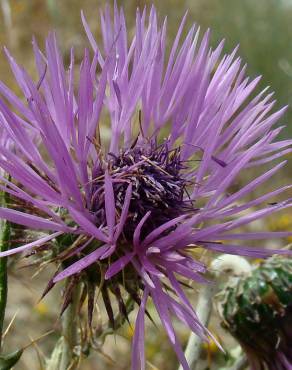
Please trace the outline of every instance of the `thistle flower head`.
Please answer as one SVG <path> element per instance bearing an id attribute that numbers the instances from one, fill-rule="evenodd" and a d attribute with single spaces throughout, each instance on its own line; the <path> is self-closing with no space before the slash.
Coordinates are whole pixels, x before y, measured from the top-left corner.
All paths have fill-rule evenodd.
<path id="1" fill-rule="evenodd" d="M 201 337 L 207 336 L 183 290 L 184 280 L 207 283 L 203 276 L 207 266 L 193 257 L 192 250 L 199 246 L 207 250 L 256 257 L 263 257 L 278 252 L 252 246 L 251 239 L 260 240 L 273 237 L 285 237 L 290 233 L 248 232 L 235 232 L 239 228 L 289 206 L 289 201 L 269 204 L 268 200 L 285 191 L 287 186 L 265 194 L 253 200 L 243 200 L 250 192 L 260 186 L 283 166 L 283 161 L 236 190 L 232 187 L 238 175 L 282 156 L 290 151 L 290 140 L 275 141 L 282 127 L 273 127 L 286 109 L 272 113 L 272 94 L 266 94 L 266 90 L 249 99 L 260 78 L 249 80 L 235 50 L 229 55 L 222 55 L 223 42 L 213 49 L 209 46 L 209 31 L 199 40 L 199 30 L 193 25 L 184 40 L 180 41 L 185 21 L 184 17 L 168 56 L 166 52 L 166 19 L 160 26 L 154 7 L 149 13 L 137 11 L 135 36 L 129 41 L 123 11 L 115 7 L 113 21 L 108 7 L 101 15 L 103 48 L 97 44 L 83 15 L 83 23 L 93 50 L 93 57 L 86 49 L 79 73 L 79 83 L 75 81 L 74 52 L 72 48 L 68 70 L 64 65 L 54 33 L 47 38 L 45 54 L 41 52 L 34 39 L 33 45 L 39 78 L 36 83 L 6 50 L 8 61 L 25 98 L 25 103 L 4 85 L 0 84 L 0 122 L 13 141 L 17 154 L 0 145 L 0 167 L 12 177 L 9 181 L 2 178 L 1 189 L 9 193 L 13 200 L 25 202 L 26 209 L 0 208 L 0 217 L 33 229 L 49 232 L 33 242 L 5 252 L 1 256 L 23 251 L 45 252 L 61 266 L 46 290 L 64 278 L 72 279 L 65 294 L 64 310 L 76 283 L 81 281 L 88 296 L 89 317 L 92 313 L 95 287 L 100 288 L 111 325 L 116 325 L 111 297 L 116 298 L 122 317 L 127 318 L 127 298 L 139 305 L 133 344 L 133 369 L 144 368 L 143 338 L 146 303 L 151 298 L 184 369 L 189 369 L 172 325 L 171 317 L 175 316 Z M 37 134 L 37 140 L 32 139 L 31 131 Z M 109 140 L 104 136 L 110 130 Z"/>
<path id="2" fill-rule="evenodd" d="M 291 326 L 292 320 L 292 264 L 291 259 L 280 257 L 272 257 L 253 269 L 250 275 L 243 279 L 231 282 L 221 294 L 220 305 L 220 310 L 223 322 L 223 326 L 234 336 L 238 339 L 247 355 L 252 369 L 259 370 L 266 368 L 270 370 L 289 370 L 292 365 L 292 352 L 291 348 L 292 332 Z"/>

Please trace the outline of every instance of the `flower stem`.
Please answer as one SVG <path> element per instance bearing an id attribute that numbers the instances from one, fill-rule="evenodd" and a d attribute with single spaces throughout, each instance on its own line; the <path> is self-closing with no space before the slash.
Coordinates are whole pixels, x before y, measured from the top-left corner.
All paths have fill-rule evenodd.
<path id="1" fill-rule="evenodd" d="M 0 258 L 0 352 L 2 345 L 2 337 L 4 320 L 7 301 L 8 286 L 7 283 L 7 257 L 2 257 L 4 258 Z M 1 220 L 0 227 L 1 225 L 0 236 L 0 251 L 2 252 L 6 251 L 9 247 L 10 236 L 11 232 L 10 223 L 5 220 Z M 1 192 L 1 205 L 5 206 L 8 201 L 8 194 Z"/>
<path id="2" fill-rule="evenodd" d="M 4 257 L 0 259 L 0 348 L 1 350 L 2 338 L 3 326 L 4 322 L 6 306 L 7 302 L 7 257 Z M 1 221 L 1 227 L 0 248 L 1 252 L 6 251 L 7 249 L 10 237 L 10 226 L 8 222 L 6 221 Z"/>
<path id="3" fill-rule="evenodd" d="M 48 370 L 72 370 L 76 369 L 77 360 L 77 356 L 74 352 L 74 349 L 78 343 L 78 323 L 79 319 L 78 314 L 78 306 L 80 295 L 80 285 L 76 286 L 76 287 L 72 297 L 72 301 L 64 312 L 62 316 L 62 336 L 58 341 L 48 362 L 46 368 Z"/>
<path id="4" fill-rule="evenodd" d="M 74 354 L 74 347 L 76 346 L 78 339 L 78 317 L 77 313 L 80 291 L 79 285 L 73 294 L 72 301 L 66 310 L 63 315 L 62 324 L 62 332 L 64 340 L 63 349 L 63 353 L 61 363 L 60 370 L 67 370 L 74 360 L 75 355 Z"/>
<path id="5" fill-rule="evenodd" d="M 207 327 L 211 315 L 212 309 L 212 298 L 214 294 L 216 288 L 216 284 L 206 284 L 202 289 L 199 295 L 196 311 L 201 324 Z M 200 356 L 202 348 L 201 346 L 202 338 L 193 333 L 191 333 L 186 347 L 185 354 L 187 361 L 191 370 L 195 370 L 197 362 Z M 178 370 L 184 370 L 181 365 Z"/>
<path id="6" fill-rule="evenodd" d="M 217 282 L 222 272 L 227 271 L 233 271 L 234 275 L 238 275 L 243 276 L 251 271 L 251 266 L 245 258 L 237 256 L 231 256 L 225 254 L 212 261 L 210 268 L 211 276 L 215 277 Z M 207 327 L 209 322 L 212 310 L 212 299 L 218 287 L 218 283 L 214 283 L 206 284 L 202 289 L 199 295 L 196 311 L 201 324 Z M 202 339 L 195 334 L 191 332 L 185 352 L 185 356 L 191 370 L 195 370 L 199 358 L 202 350 Z M 235 368 L 231 370 L 239 370 L 243 368 Z M 183 370 L 181 365 L 178 370 Z"/>

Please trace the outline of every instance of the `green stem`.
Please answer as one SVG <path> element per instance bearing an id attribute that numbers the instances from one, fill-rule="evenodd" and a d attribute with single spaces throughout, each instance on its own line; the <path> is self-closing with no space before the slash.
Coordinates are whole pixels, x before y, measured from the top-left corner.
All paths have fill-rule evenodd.
<path id="1" fill-rule="evenodd" d="M 66 310 L 63 314 L 62 323 L 62 332 L 64 340 L 63 341 L 63 352 L 60 365 L 60 370 L 67 370 L 74 360 L 74 348 L 77 344 L 78 340 L 78 306 L 80 295 L 80 288 L 81 287 L 77 286 L 73 295 L 72 301 Z"/>
<path id="2" fill-rule="evenodd" d="M 56 344 L 50 359 L 49 360 L 46 365 L 46 370 L 72 370 L 76 369 L 75 360 L 77 364 L 77 357 L 74 352 L 74 349 L 78 343 L 78 323 L 79 319 L 78 314 L 78 305 L 80 297 L 80 286 L 78 285 L 75 289 L 73 294 L 72 301 L 69 305 L 65 311 L 62 316 L 62 335 Z"/>
<path id="3" fill-rule="evenodd" d="M 7 257 L 2 257 L 4 258 L 0 258 L 0 348 L 1 350 L 2 339 L 3 327 L 5 315 L 5 311 L 7 302 Z M 0 248 L 1 252 L 6 251 L 7 249 L 10 236 L 10 227 L 8 223 L 9 222 L 3 221 L 1 223 L 1 242 Z"/>
<path id="4" fill-rule="evenodd" d="M 2 337 L 3 329 L 7 299 L 8 290 L 7 279 L 7 257 L 2 257 L 4 258 L 0 258 L 0 351 L 2 346 Z M 0 251 L 2 252 L 6 251 L 9 247 L 10 235 L 11 234 L 10 229 L 10 223 L 5 220 L 1 220 L 0 243 Z M 2 192 L 1 197 L 1 202 L 4 206 L 7 203 L 8 199 L 7 200 L 8 194 Z"/>

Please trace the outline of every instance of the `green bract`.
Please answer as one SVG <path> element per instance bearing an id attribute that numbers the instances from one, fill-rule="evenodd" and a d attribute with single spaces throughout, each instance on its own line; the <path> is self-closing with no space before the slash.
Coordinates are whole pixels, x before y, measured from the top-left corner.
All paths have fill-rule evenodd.
<path id="1" fill-rule="evenodd" d="M 261 369 L 264 365 L 271 369 L 280 370 L 289 369 L 292 359 L 291 339 L 292 337 L 292 262 L 291 258 L 277 257 L 272 257 L 254 268 L 249 276 L 245 278 L 232 281 L 220 295 L 220 311 L 223 321 L 222 325 L 240 342 L 248 357 L 254 369 Z"/>

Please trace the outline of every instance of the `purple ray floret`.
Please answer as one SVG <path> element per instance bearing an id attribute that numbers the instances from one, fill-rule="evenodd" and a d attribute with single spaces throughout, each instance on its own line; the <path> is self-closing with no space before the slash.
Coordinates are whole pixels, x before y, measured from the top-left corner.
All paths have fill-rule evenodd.
<path id="1" fill-rule="evenodd" d="M 38 240 L 0 254 L 4 256 L 33 249 L 71 235 L 72 245 L 62 249 L 57 257 L 63 268 L 54 277 L 53 282 L 91 275 L 97 263 L 104 266 L 103 296 L 110 321 L 112 317 L 107 288 L 119 298 L 120 287 L 139 305 L 133 341 L 132 370 L 145 369 L 144 330 L 147 300 L 152 299 L 162 323 L 184 369 L 189 369 L 172 324 L 172 318 L 176 317 L 198 335 L 206 339 L 209 333 L 200 323 L 183 289 L 183 280 L 205 284 L 209 282 L 203 277 L 208 267 L 194 258 L 192 250 L 198 247 L 211 251 L 263 258 L 275 253 L 290 253 L 285 250 L 263 249 L 264 242 L 254 247 L 253 240 L 284 238 L 292 233 L 250 232 L 242 227 L 291 206 L 291 200 L 274 201 L 276 196 L 288 190 L 288 186 L 266 193 L 263 186 L 286 162 L 271 163 L 291 151 L 291 140 L 276 140 L 282 128 L 276 125 L 286 108 L 273 112 L 274 101 L 266 89 L 256 95 L 255 90 L 260 78 L 248 79 L 236 49 L 230 54 L 223 54 L 223 41 L 213 50 L 209 45 L 209 30 L 200 38 L 197 26 L 192 27 L 181 41 L 186 16 L 182 21 L 169 53 L 166 52 L 167 20 L 159 24 L 154 6 L 149 13 L 137 11 L 135 34 L 129 39 L 123 12 L 115 6 L 113 19 L 108 7 L 101 14 L 103 45 L 96 43 L 83 14 L 82 21 L 93 51 L 85 50 L 79 73 L 79 82 L 75 81 L 74 49 L 71 50 L 69 66 L 65 66 L 54 33 L 47 38 L 44 53 L 33 40 L 38 81 L 34 81 L 5 49 L 8 61 L 25 99 L 20 99 L 4 84 L 0 83 L 0 122 L 3 139 L 0 143 L 0 167 L 10 178 L 1 176 L 1 189 L 10 194 L 14 204 L 22 204 L 19 208 L 0 208 L 0 217 L 29 228 L 44 231 Z M 258 168 L 257 176 L 239 188 L 232 187 L 240 176 L 251 168 Z M 262 196 L 247 201 L 247 195 L 262 187 Z M 263 164 L 271 165 L 265 172 L 260 172 Z"/>

